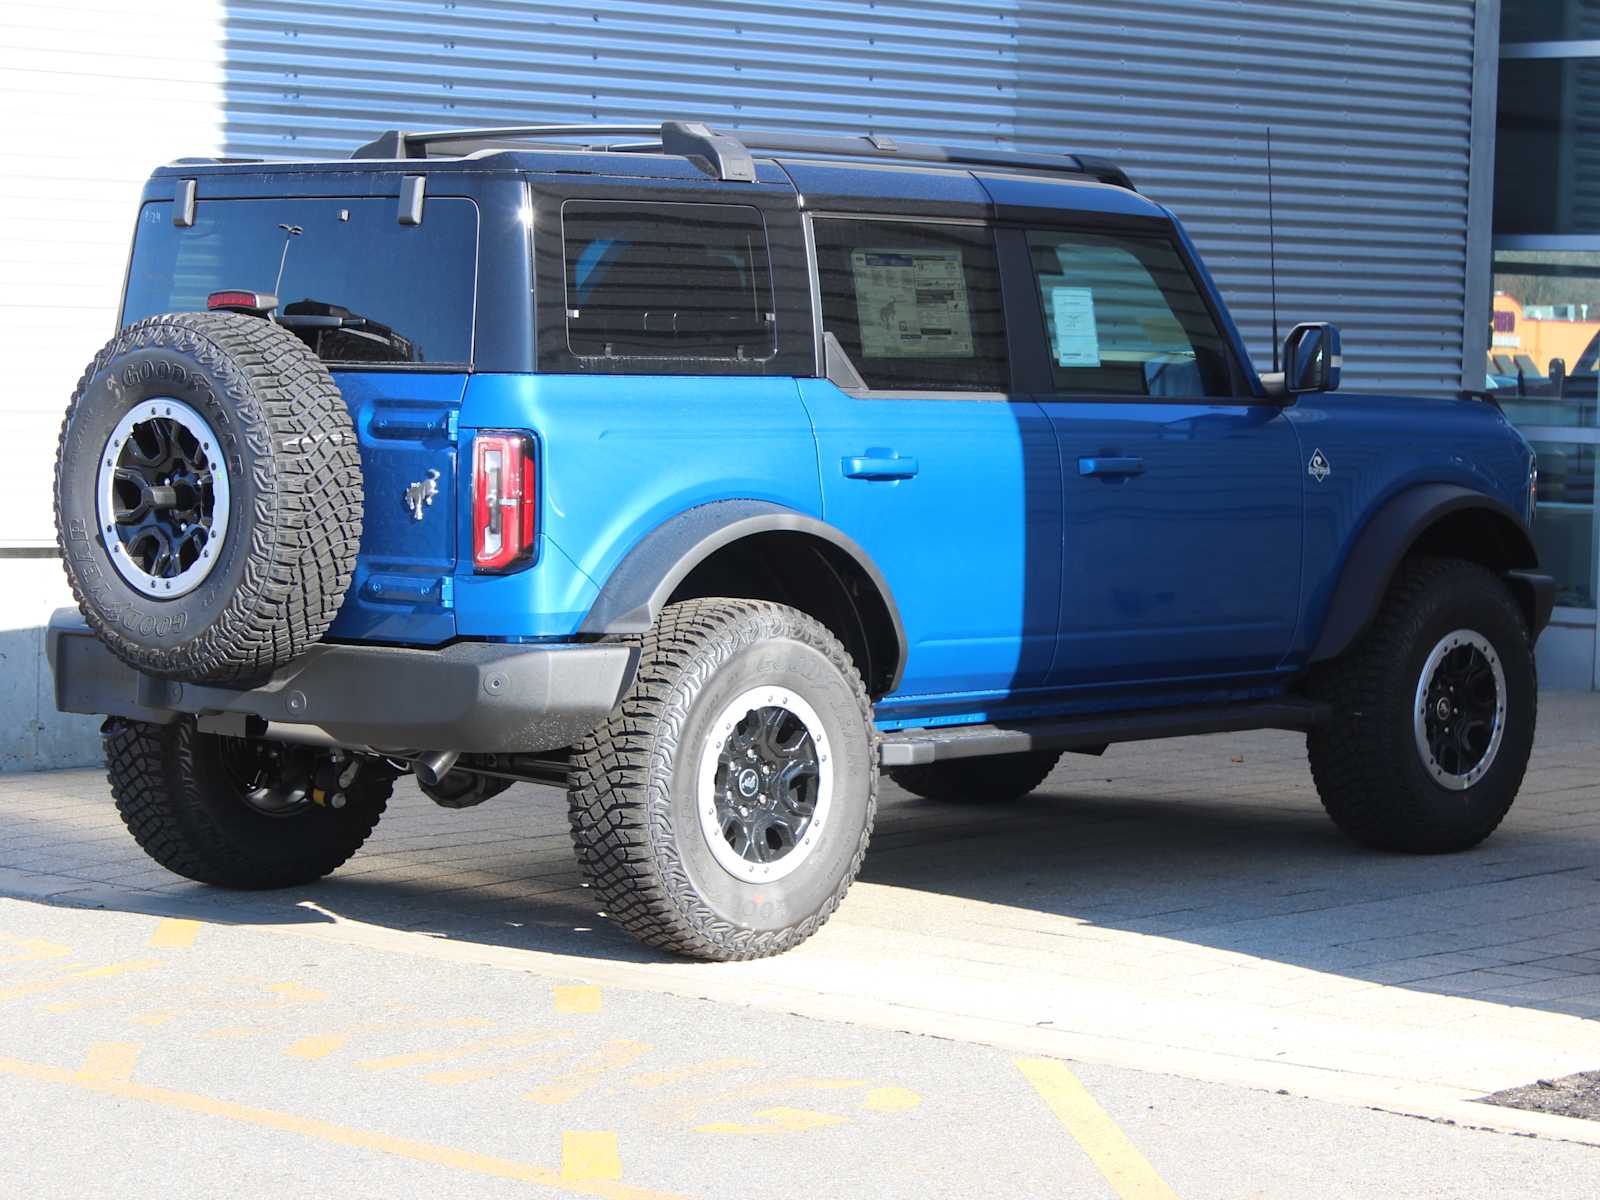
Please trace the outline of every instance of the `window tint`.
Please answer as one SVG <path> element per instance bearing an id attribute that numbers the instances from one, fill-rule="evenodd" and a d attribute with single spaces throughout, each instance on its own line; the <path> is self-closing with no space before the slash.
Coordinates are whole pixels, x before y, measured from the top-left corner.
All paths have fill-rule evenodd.
<path id="1" fill-rule="evenodd" d="M 276 294 L 281 302 L 276 318 L 303 337 L 325 361 L 369 365 L 465 364 L 471 361 L 478 226 L 477 207 L 468 199 L 429 196 L 421 225 L 399 225 L 393 198 L 306 198 L 201 200 L 193 227 L 174 226 L 170 202 L 151 202 L 142 209 L 134 245 L 122 315 L 124 325 L 160 313 L 205 311 L 210 292 L 242 290 Z"/>
<path id="2" fill-rule="evenodd" d="M 748 206 L 570 201 L 562 209 L 568 345 L 574 356 L 598 358 L 765 360 L 776 352 L 772 289 L 765 228 L 759 211 Z"/>
<path id="3" fill-rule="evenodd" d="M 869 386 L 874 389 L 1006 391 L 1010 383 L 997 266 L 991 231 L 978 227 L 829 218 L 816 220 L 815 229 L 825 331 L 832 333 Z"/>
<path id="4" fill-rule="evenodd" d="M 1054 388 L 1059 392 L 1183 397 L 1228 396 L 1232 391 L 1226 346 L 1176 248 L 1163 239 L 1125 235 L 1032 231 L 1027 236 L 1045 322 Z"/>

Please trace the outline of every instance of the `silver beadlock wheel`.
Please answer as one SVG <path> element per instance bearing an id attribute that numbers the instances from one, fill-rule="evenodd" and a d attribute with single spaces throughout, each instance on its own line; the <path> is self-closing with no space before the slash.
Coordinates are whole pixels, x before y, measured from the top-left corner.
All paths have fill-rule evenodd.
<path id="1" fill-rule="evenodd" d="M 207 577 L 219 558 L 227 531 L 230 502 L 229 476 L 214 432 L 198 411 L 171 397 L 159 397 L 141 402 L 123 416 L 107 440 L 100 463 L 96 493 L 98 525 L 116 571 L 131 587 L 151 598 L 174 599 L 190 593 Z"/>
<path id="2" fill-rule="evenodd" d="M 717 715 L 699 761 L 696 797 L 701 829 L 718 864 L 744 882 L 776 882 L 798 869 L 811 854 L 824 829 L 833 799 L 833 767 L 827 735 L 816 712 L 804 699 L 782 688 L 763 687 L 742 692 Z"/>
<path id="3" fill-rule="evenodd" d="M 1499 656 L 1486 638 L 1468 629 L 1453 630 L 1438 641 L 1425 662 L 1419 678 L 1412 707 L 1415 744 L 1430 776 L 1443 788 L 1463 792 L 1483 777 L 1494 763 L 1505 732 L 1507 683 Z"/>

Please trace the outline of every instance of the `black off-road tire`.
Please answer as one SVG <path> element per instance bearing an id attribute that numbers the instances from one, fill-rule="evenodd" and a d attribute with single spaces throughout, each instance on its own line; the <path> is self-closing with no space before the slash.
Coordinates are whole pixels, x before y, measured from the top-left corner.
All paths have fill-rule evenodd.
<path id="1" fill-rule="evenodd" d="M 1031 752 L 957 759 L 925 764 L 889 768 L 887 773 L 895 784 L 921 798 L 948 803 L 1006 804 L 1028 796 L 1041 785 L 1060 760 L 1061 751 L 1035 751 Z"/>
<path id="2" fill-rule="evenodd" d="M 65 415 L 56 462 L 55 509 L 58 538 L 71 587 L 87 622 L 118 657 L 143 672 L 184 681 L 223 682 L 256 680 L 292 660 L 321 638 L 338 612 L 352 578 L 361 538 L 363 510 L 361 461 L 351 414 L 327 370 L 300 338 L 267 320 L 227 313 L 186 313 L 154 317 L 127 327 L 104 347 L 85 371 Z M 231 494 L 227 527 L 210 570 L 186 596 L 153 598 L 131 585 L 112 564 L 114 534 L 103 528 L 96 502 L 99 474 L 107 459 L 108 441 L 125 415 L 156 398 L 177 399 L 203 417 L 219 442 Z"/>
<path id="3" fill-rule="evenodd" d="M 113 726 L 104 739 L 109 781 L 118 812 L 142 849 L 165 869 L 202 883 L 233 889 L 270 889 L 308 884 L 336 870 L 360 848 L 380 819 L 392 790 L 393 775 L 376 766 L 364 769 L 347 791 L 343 809 L 312 805 L 288 815 L 267 815 L 250 807 L 223 759 L 234 746 L 232 740 L 198 732 L 191 719 L 165 726 L 128 722 Z"/>
<path id="4" fill-rule="evenodd" d="M 1333 706 L 1332 722 L 1307 735 L 1311 770 L 1324 807 L 1337 826 L 1356 841 L 1375 848 L 1416 853 L 1443 853 L 1465 850 L 1480 843 L 1499 826 L 1517 795 L 1533 744 L 1537 713 L 1537 685 L 1533 650 L 1524 613 L 1505 584 L 1485 568 L 1460 560 L 1417 558 L 1404 563 L 1369 630 L 1353 650 L 1315 671 L 1308 692 Z M 1499 659 L 1506 685 L 1503 740 L 1486 772 L 1462 791 L 1443 787 L 1431 775 L 1413 729 L 1413 707 L 1421 674 L 1431 650 L 1450 633 L 1465 629 L 1484 637 Z"/>
<path id="5" fill-rule="evenodd" d="M 861 867 L 875 817 L 878 773 L 869 699 L 855 664 L 834 635 L 802 612 L 772 603 L 718 597 L 669 605 L 642 641 L 642 655 L 635 682 L 609 718 L 574 750 L 568 810 L 577 856 L 607 915 L 647 945 L 706 960 L 743 960 L 781 953 L 813 934 L 835 911 Z M 769 685 L 796 694 L 813 708 L 832 748 L 834 776 L 830 815 L 805 859 L 787 876 L 775 882 L 746 882 L 719 864 L 697 813 L 697 768 L 721 710 L 748 690 Z"/>

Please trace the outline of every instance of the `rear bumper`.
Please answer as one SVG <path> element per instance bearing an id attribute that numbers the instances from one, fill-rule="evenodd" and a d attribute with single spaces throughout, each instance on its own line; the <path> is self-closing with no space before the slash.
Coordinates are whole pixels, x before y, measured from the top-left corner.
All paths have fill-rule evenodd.
<path id="1" fill-rule="evenodd" d="M 117 716 L 165 725 L 187 714 L 224 718 L 248 718 L 320 732 L 339 744 L 388 750 L 478 752 L 537 752 L 571 745 L 593 730 L 617 704 L 637 668 L 638 649 L 613 642 L 528 646 L 467 641 L 432 651 L 382 646 L 318 645 L 258 686 L 245 688 L 184 683 L 150 677 L 123 664 L 88 629 L 75 609 L 55 613 L 46 637 L 59 711 Z"/>

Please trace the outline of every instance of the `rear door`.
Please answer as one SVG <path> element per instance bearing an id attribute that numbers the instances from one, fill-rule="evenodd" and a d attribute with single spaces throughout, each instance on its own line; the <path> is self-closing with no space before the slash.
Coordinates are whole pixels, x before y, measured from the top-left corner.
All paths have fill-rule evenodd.
<path id="1" fill-rule="evenodd" d="M 1051 428 L 1039 406 L 1012 387 L 993 231 L 980 221 L 818 216 L 812 219 L 824 336 L 856 372 L 845 388 L 826 378 L 799 381 L 815 428 L 825 517 L 862 546 L 886 575 L 906 629 L 909 653 L 898 694 L 879 706 L 880 718 L 893 719 L 898 698 L 915 705 L 935 696 L 979 713 L 992 701 L 1041 684 L 1049 671 L 1060 595 L 1060 465 Z"/>
<path id="2" fill-rule="evenodd" d="M 1271 673 L 1290 648 L 1299 610 L 1303 464 L 1295 431 L 1280 406 L 1245 395 L 1232 351 L 1178 244 L 1168 234 L 1102 227 L 1008 230 L 1008 264 L 1026 262 L 1032 295 L 1030 337 L 1045 353 L 1028 355 L 1038 398 L 1060 446 L 1065 530 L 1059 643 L 1049 681 L 1057 686 L 1112 685 Z"/>

